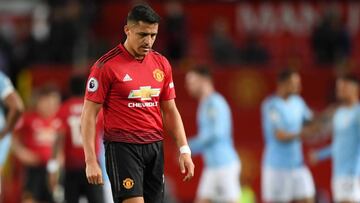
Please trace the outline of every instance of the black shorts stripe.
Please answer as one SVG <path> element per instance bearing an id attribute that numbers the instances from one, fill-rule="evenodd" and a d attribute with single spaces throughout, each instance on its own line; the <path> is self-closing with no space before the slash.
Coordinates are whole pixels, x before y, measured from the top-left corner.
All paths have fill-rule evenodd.
<path id="1" fill-rule="evenodd" d="M 120 191 L 119 173 L 117 169 L 119 168 L 116 159 L 116 152 L 114 146 L 110 146 L 109 150 L 110 156 L 109 156 L 111 160 L 112 161 L 108 162 L 110 164 L 109 169 L 110 167 L 112 172 L 111 177 L 113 178 L 114 182 L 114 187 L 115 191 L 113 192 L 120 192 Z"/>

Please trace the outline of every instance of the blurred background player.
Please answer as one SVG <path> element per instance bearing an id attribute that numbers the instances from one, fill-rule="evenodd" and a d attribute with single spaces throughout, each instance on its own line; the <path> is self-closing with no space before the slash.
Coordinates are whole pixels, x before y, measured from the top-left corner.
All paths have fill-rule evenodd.
<path id="1" fill-rule="evenodd" d="M 312 155 L 312 161 L 324 160 L 330 156 L 332 156 L 332 187 L 333 201 L 341 203 L 353 203 L 360 202 L 360 116 L 359 89 L 360 81 L 355 75 L 347 74 L 338 78 L 336 84 L 336 94 L 340 105 L 335 112 L 331 121 L 332 123 L 332 132 L 333 136 L 332 141 L 332 145 L 321 150 Z"/>
<path id="2" fill-rule="evenodd" d="M 240 161 L 233 144 L 232 123 L 231 111 L 228 104 L 222 95 L 215 91 L 211 74 L 205 66 L 200 66 L 188 72 L 186 76 L 186 88 L 189 94 L 200 102 L 197 113 L 197 118 L 198 134 L 189 141 L 189 145 L 194 155 L 202 153 L 205 160 L 205 165 L 198 188 L 197 196 L 195 202 L 200 203 L 216 202 L 229 203 L 236 203 L 240 197 Z"/>
<path id="3" fill-rule="evenodd" d="M 47 165 L 52 156 L 52 148 L 61 127 L 61 121 L 56 117 L 60 104 L 60 95 L 57 90 L 57 89 L 52 86 L 45 86 L 39 90 L 35 100 L 35 111 L 26 112 L 19 121 L 14 132 L 13 150 L 16 156 L 23 165 L 25 170 L 23 194 L 22 195 L 23 202 L 53 202 L 51 190 L 49 184 Z"/>
<path id="4" fill-rule="evenodd" d="M 83 106 L 84 99 L 83 98 L 83 94 L 85 90 L 86 78 L 81 76 L 73 76 L 70 81 L 70 85 L 71 97 L 66 100 L 62 105 L 59 111 L 59 118 L 61 119 L 63 126 L 62 136 L 59 136 L 59 139 L 54 148 L 55 151 L 61 150 L 64 155 L 64 161 L 65 175 L 64 179 L 65 193 L 65 201 L 68 203 L 79 203 L 80 197 L 85 196 L 89 203 L 100 203 L 104 202 L 102 186 L 98 185 L 92 185 L 88 184 L 85 172 L 85 159 L 80 131 L 80 118 Z M 98 146 L 97 147 L 97 154 L 99 153 Z"/>
<path id="5" fill-rule="evenodd" d="M 10 133 L 12 132 L 15 125 L 18 119 L 19 119 L 24 108 L 23 103 L 21 99 L 16 91 L 13 86 L 9 78 L 5 74 L 0 71 L 0 96 L 1 100 L 0 113 L 0 197 L 1 195 L 1 185 L 2 169 L 3 165 L 6 160 L 11 143 L 11 138 Z"/>
<path id="6" fill-rule="evenodd" d="M 265 140 L 265 148 L 263 160 L 262 175 L 262 195 L 263 201 L 268 203 L 287 202 L 295 201 L 301 203 L 313 202 L 315 192 L 313 180 L 309 170 L 304 164 L 303 157 L 301 139 L 301 135 L 304 124 L 312 119 L 312 113 L 304 101 L 299 94 L 301 90 L 301 81 L 299 73 L 291 69 L 283 69 L 278 76 L 277 87 L 275 94 L 265 99 L 262 105 L 262 118 L 263 132 Z"/>

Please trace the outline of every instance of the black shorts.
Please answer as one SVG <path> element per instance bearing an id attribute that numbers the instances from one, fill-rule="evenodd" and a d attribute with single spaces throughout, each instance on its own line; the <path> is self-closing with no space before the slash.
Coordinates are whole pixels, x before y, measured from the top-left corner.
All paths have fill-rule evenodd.
<path id="1" fill-rule="evenodd" d="M 23 197 L 24 199 L 31 198 L 35 200 L 35 201 L 44 202 L 53 202 L 53 199 L 52 194 L 50 190 L 48 178 L 48 173 L 45 166 L 41 166 L 43 167 L 29 167 L 25 168 L 25 173 L 24 192 Z"/>
<path id="2" fill-rule="evenodd" d="M 104 197 L 103 190 L 102 186 L 98 185 L 92 185 L 88 183 L 86 176 L 85 169 L 73 170 L 68 170 L 68 168 L 65 172 L 65 185 L 64 183 L 65 189 L 65 199 L 66 203 L 78 203 L 80 198 L 82 196 L 86 197 L 89 203 L 100 203 L 104 202 Z"/>
<path id="3" fill-rule="evenodd" d="M 119 203 L 126 199 L 133 197 L 143 197 L 146 203 L 162 203 L 164 194 L 164 166 L 163 143 L 161 141 L 149 144 L 134 144 L 114 142 L 105 142 L 106 155 L 106 165 L 107 171 L 111 184 L 114 202 Z"/>

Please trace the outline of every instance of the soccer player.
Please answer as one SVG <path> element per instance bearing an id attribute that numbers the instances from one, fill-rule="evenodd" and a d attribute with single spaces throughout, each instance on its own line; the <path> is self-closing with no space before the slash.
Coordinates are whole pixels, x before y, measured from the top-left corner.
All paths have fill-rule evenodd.
<path id="1" fill-rule="evenodd" d="M 194 155 L 202 152 L 205 162 L 205 166 L 200 181 L 197 194 L 196 203 L 220 202 L 227 203 L 236 203 L 240 197 L 240 160 L 234 147 L 232 135 L 232 122 L 231 111 L 224 97 L 215 91 L 210 71 L 204 66 L 200 66 L 188 72 L 186 76 L 186 88 L 191 96 L 199 100 L 200 104 L 197 115 L 198 134 L 189 141 L 189 145 Z"/>
<path id="2" fill-rule="evenodd" d="M 308 168 L 304 165 L 301 140 L 304 124 L 312 119 L 312 113 L 304 101 L 299 94 L 301 89 L 301 81 L 299 73 L 291 69 L 285 69 L 278 74 L 277 87 L 275 94 L 266 98 L 262 105 L 262 120 L 263 132 L 265 140 L 265 148 L 263 160 L 262 177 L 262 195 L 263 201 L 268 203 L 289 202 L 295 201 L 300 203 L 313 202 L 315 190 L 313 180 Z"/>
<path id="3" fill-rule="evenodd" d="M 95 127 L 96 117 L 100 109 L 103 108 L 104 118 L 104 127 L 105 153 L 108 173 L 112 187 L 113 198 L 115 203 L 158 203 L 163 202 L 164 174 L 163 139 L 163 125 L 169 134 L 173 136 L 180 151 L 179 162 L 181 172 L 185 175 L 184 181 L 190 180 L 194 174 L 194 168 L 182 121 L 175 103 L 175 92 L 170 64 L 164 56 L 152 50 L 152 46 L 157 36 L 160 17 L 150 6 L 141 4 L 133 7 L 129 13 L 124 30 L 127 37 L 124 43 L 117 46 L 98 60 L 93 66 L 88 80 L 84 106 L 82 114 L 81 126 L 86 162 L 86 173 L 90 184 L 103 184 L 102 172 L 96 158 L 95 147 Z"/>
<path id="4" fill-rule="evenodd" d="M 323 160 L 331 156 L 333 157 L 332 166 L 332 187 L 333 201 L 341 203 L 353 203 L 360 202 L 360 113 L 359 94 L 360 80 L 354 75 L 348 74 L 338 78 L 336 85 L 336 94 L 340 104 L 332 118 L 332 130 L 333 138 L 331 146 L 323 149 L 313 154 L 314 161 Z"/>
<path id="5" fill-rule="evenodd" d="M 10 134 L 13 130 L 16 123 L 24 109 L 23 103 L 18 94 L 14 88 L 9 78 L 4 74 L 0 71 L 0 96 L 2 103 L 0 107 L 0 196 L 1 194 L 1 185 L 2 167 L 5 161 L 9 151 L 11 143 L 11 138 Z M 5 109 L 8 111 L 5 114 Z"/>
<path id="6" fill-rule="evenodd" d="M 67 203 L 78 203 L 81 196 L 85 196 L 89 203 L 95 203 L 104 202 L 103 191 L 101 186 L 88 184 L 85 172 L 85 160 L 80 129 L 80 118 L 84 101 L 83 96 L 86 79 L 81 76 L 73 76 L 70 81 L 70 91 L 72 92 L 72 96 L 63 103 L 59 111 L 58 115 L 62 122 L 62 133 L 59 137 L 54 148 L 55 152 L 54 154 L 64 154 L 65 162 L 64 161 L 65 174 L 64 179 L 65 199 Z M 56 166 L 59 162 L 55 159 L 51 161 L 54 163 L 54 170 L 50 172 L 55 172 Z M 51 163 L 48 168 L 51 170 Z"/>
<path id="7" fill-rule="evenodd" d="M 19 121 L 15 127 L 13 139 L 13 148 L 15 156 L 18 158 L 25 168 L 24 190 L 22 196 L 23 201 L 36 202 L 53 202 L 53 200 L 49 185 L 47 166 L 48 162 L 52 156 L 52 148 L 62 124 L 61 123 L 60 119 L 57 118 L 57 112 L 60 105 L 60 95 L 56 89 L 50 86 L 45 86 L 39 90 L 36 100 L 35 112 L 26 112 Z"/>

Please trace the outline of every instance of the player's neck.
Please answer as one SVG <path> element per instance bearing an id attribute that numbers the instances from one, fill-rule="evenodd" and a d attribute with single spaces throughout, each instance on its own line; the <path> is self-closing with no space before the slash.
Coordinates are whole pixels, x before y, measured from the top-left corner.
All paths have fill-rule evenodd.
<path id="1" fill-rule="evenodd" d="M 206 99 L 208 97 L 215 91 L 213 86 L 210 85 L 208 86 L 203 87 L 203 90 L 201 94 L 200 99 L 202 101 Z"/>
<path id="2" fill-rule="evenodd" d="M 276 92 L 276 95 L 280 97 L 285 100 L 287 100 L 289 98 L 290 94 L 287 93 L 287 92 L 280 88 L 278 88 Z"/>
<path id="3" fill-rule="evenodd" d="M 348 107 L 350 107 L 356 105 L 359 101 L 358 97 L 355 97 L 351 98 L 347 99 L 349 100 L 344 101 L 344 105 Z"/>
<path id="4" fill-rule="evenodd" d="M 127 50 L 130 55 L 134 57 L 134 59 L 139 60 L 140 60 L 140 61 L 144 59 L 144 56 L 140 55 L 137 54 L 129 45 L 127 40 L 126 40 L 123 45 L 126 50 Z"/>
<path id="5" fill-rule="evenodd" d="M 44 119 L 48 119 L 53 117 L 53 114 L 46 112 L 37 111 L 37 113 L 40 117 Z"/>

